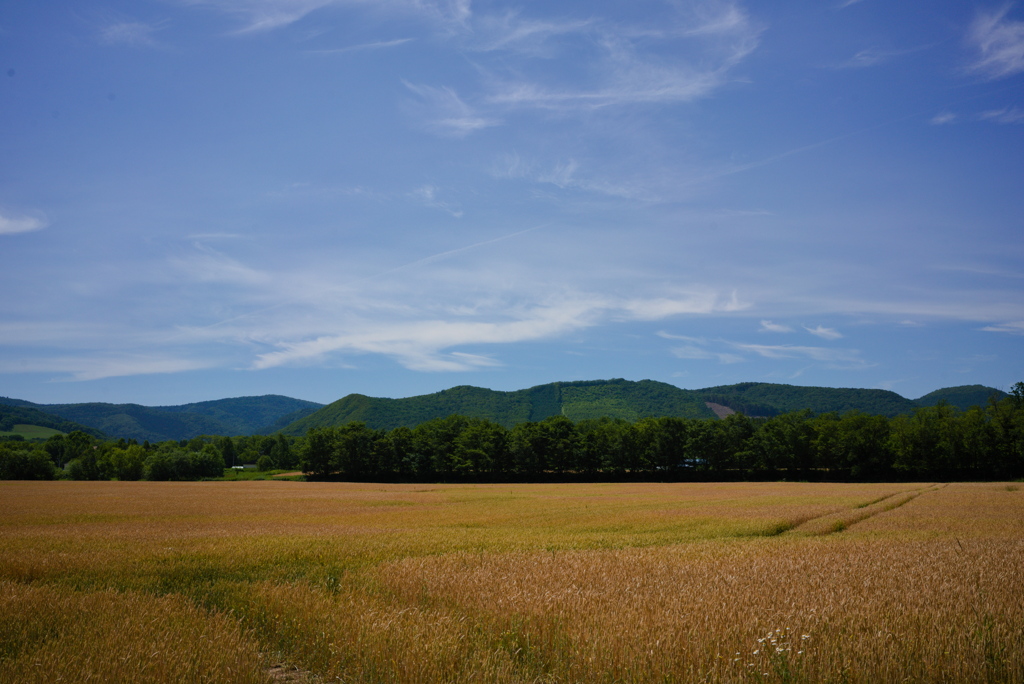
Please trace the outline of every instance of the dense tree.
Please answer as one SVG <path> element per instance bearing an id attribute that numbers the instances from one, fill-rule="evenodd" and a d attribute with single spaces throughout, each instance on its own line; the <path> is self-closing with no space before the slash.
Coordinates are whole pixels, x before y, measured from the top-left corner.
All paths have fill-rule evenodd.
<path id="1" fill-rule="evenodd" d="M 300 468 L 306 473 L 315 477 L 328 477 L 335 471 L 335 464 L 334 451 L 336 428 L 328 427 L 326 428 L 313 428 L 306 434 L 301 453 Z"/>
<path id="2" fill-rule="evenodd" d="M 841 416 L 833 413 L 818 417 L 814 422 L 816 435 L 814 441 L 814 447 L 820 464 L 828 471 L 847 474 L 851 479 L 883 479 L 890 477 L 893 465 L 890 441 L 890 422 L 882 416 L 870 415 L 855 411 Z"/>
<path id="3" fill-rule="evenodd" d="M 56 469 L 50 455 L 38 445 L 34 445 L 13 441 L 0 443 L 0 479 L 7 480 L 52 480 L 56 475 Z"/>
<path id="4" fill-rule="evenodd" d="M 125 447 L 116 446 L 112 449 L 106 450 L 98 457 L 98 468 L 103 479 L 113 479 L 125 481 L 142 479 L 144 475 L 146 454 L 143 448 L 137 444 L 131 445 L 125 443 Z"/>

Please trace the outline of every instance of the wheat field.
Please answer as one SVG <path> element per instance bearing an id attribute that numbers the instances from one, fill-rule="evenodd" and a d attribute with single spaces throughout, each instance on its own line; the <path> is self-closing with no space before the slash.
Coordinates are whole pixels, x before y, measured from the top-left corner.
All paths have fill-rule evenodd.
<path id="1" fill-rule="evenodd" d="M 2 482 L 0 491 L 0 682 L 1024 682 L 1024 487 L 1012 483 L 888 484 L 728 483 L 693 484 L 391 485 L 265 481 L 188 483 L 112 482 Z"/>

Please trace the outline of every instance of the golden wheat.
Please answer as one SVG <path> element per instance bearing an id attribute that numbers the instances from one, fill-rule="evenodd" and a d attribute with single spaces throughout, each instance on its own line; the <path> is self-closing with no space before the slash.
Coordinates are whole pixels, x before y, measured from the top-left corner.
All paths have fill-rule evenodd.
<path id="1" fill-rule="evenodd" d="M 797 483 L 424 486 L 271 482 L 221 483 L 56 483 L 0 483 L 0 681 L 271 681 L 291 665 L 291 681 L 406 682 L 828 682 L 1024 682 L 1024 491 L 1007 484 L 805 484 Z"/>

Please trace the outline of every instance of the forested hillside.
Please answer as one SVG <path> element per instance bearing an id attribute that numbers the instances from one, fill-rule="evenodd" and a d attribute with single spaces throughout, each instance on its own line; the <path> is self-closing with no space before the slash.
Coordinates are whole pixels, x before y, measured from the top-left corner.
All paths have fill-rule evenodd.
<path id="1" fill-rule="evenodd" d="M 60 419 L 80 424 L 75 430 L 84 426 L 112 437 L 154 442 L 187 439 L 200 435 L 251 435 L 274 431 L 276 421 L 286 416 L 295 417 L 319 409 L 320 404 L 277 395 L 268 395 L 260 397 L 244 397 L 177 406 L 151 407 L 134 404 L 89 403 L 40 405 L 18 400 L 2 399 L 3 404 L 34 409 L 53 419 Z"/>
<path id="2" fill-rule="evenodd" d="M 432 394 L 400 399 L 374 398 L 361 395 L 350 395 L 285 428 L 285 434 L 301 435 L 311 428 L 337 426 L 356 421 L 363 422 L 374 429 L 391 429 L 402 426 L 412 427 L 431 420 L 454 415 L 486 419 L 507 428 L 526 421 L 540 421 L 555 415 L 564 415 L 575 421 L 603 416 L 631 420 L 649 416 L 669 416 L 693 418 L 713 418 L 713 414 L 696 393 L 664 383 L 648 380 L 635 382 L 617 379 L 603 381 L 557 382 L 517 391 L 503 392 L 476 387 L 462 386 Z"/>
<path id="3" fill-rule="evenodd" d="M 12 432 L 15 425 L 29 425 L 50 428 L 65 433 L 69 433 L 78 430 L 96 437 L 103 437 L 102 432 L 39 410 L 30 406 L 20 405 L 14 406 L 7 404 L 0 404 L 0 432 Z"/>
<path id="4" fill-rule="evenodd" d="M 807 387 L 779 384 L 752 382 L 706 388 L 698 391 L 706 400 L 721 404 L 748 415 L 770 416 L 788 412 L 809 409 L 815 413 L 844 412 L 855 410 L 870 414 L 891 417 L 912 412 L 918 404 L 891 391 L 878 389 Z"/>
<path id="5" fill-rule="evenodd" d="M 1008 396 L 1005 392 L 981 385 L 969 385 L 938 389 L 915 400 L 914 403 L 919 406 L 935 406 L 943 402 L 962 410 L 966 410 L 972 406 L 986 406 L 991 398 L 998 401 Z"/>
<path id="6" fill-rule="evenodd" d="M 38 411 L 33 421 L 7 420 L 5 424 L 34 424 L 67 432 L 77 429 L 118 438 L 155 441 L 190 439 L 199 435 L 263 435 L 281 432 L 299 437 L 311 428 L 339 426 L 361 421 L 374 430 L 410 427 L 453 415 L 484 419 L 508 428 L 524 422 L 538 422 L 553 416 L 563 416 L 575 422 L 603 418 L 634 421 L 647 417 L 715 418 L 705 402 L 719 404 L 749 417 L 771 417 L 808 408 L 813 414 L 857 412 L 888 417 L 911 414 L 915 408 L 945 403 L 962 410 L 1008 396 L 1002 391 L 979 385 L 944 388 L 912 401 L 888 390 L 812 387 L 754 382 L 687 390 L 652 380 L 635 381 L 615 380 L 557 382 L 514 391 L 500 391 L 461 385 L 432 394 L 397 399 L 351 394 L 327 406 L 277 395 L 233 398 L 175 406 L 148 407 L 135 404 L 90 403 L 41 405 L 21 400 L 0 397 L 0 403 L 6 410 L 21 409 Z"/>
<path id="7" fill-rule="evenodd" d="M 177 406 L 155 407 L 158 410 L 199 415 L 214 419 L 227 428 L 214 434 L 246 435 L 259 434 L 269 434 L 273 432 L 275 423 L 285 417 L 291 422 L 322 408 L 323 404 L 277 395 L 265 395 L 216 400 Z"/>

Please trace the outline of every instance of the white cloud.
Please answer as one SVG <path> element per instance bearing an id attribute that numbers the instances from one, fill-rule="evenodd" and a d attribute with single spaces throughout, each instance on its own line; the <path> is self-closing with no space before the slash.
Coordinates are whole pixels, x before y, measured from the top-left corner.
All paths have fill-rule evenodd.
<path id="1" fill-rule="evenodd" d="M 806 358 L 816 361 L 834 363 L 845 363 L 860 366 L 867 366 L 866 362 L 860 357 L 860 353 L 856 350 L 790 345 L 765 345 L 736 343 L 730 342 L 731 346 L 736 349 L 756 354 L 768 359 L 783 359 Z"/>
<path id="2" fill-rule="evenodd" d="M 782 324 L 778 324 L 768 320 L 761 320 L 759 332 L 786 333 L 794 331 L 791 327 Z"/>
<path id="3" fill-rule="evenodd" d="M 599 312 L 593 303 L 585 300 L 571 300 L 549 305 L 539 305 L 517 312 L 517 320 L 418 320 L 393 322 L 366 320 L 354 322 L 351 332 L 335 335 L 327 335 L 295 343 L 285 342 L 278 344 L 279 350 L 259 355 L 254 364 L 255 369 L 318 361 L 333 353 L 370 353 L 391 356 L 408 369 L 423 371 L 455 371 L 468 370 L 485 365 L 481 360 L 487 358 L 486 365 L 493 365 L 493 359 L 471 355 L 443 353 L 448 349 L 459 346 L 487 344 L 504 344 L 543 339 L 558 336 L 593 324 Z"/>
<path id="4" fill-rule="evenodd" d="M 314 11 L 333 4 L 338 4 L 338 0 L 185 0 L 191 4 L 199 4 L 210 5 L 227 13 L 241 16 L 244 25 L 236 32 L 241 34 L 268 31 L 287 26 L 302 19 Z"/>
<path id="5" fill-rule="evenodd" d="M 1008 107 L 999 109 L 987 111 L 980 114 L 979 118 L 983 120 L 993 121 L 997 123 L 1006 124 L 1020 124 L 1024 123 L 1024 109 L 1016 107 Z"/>
<path id="6" fill-rule="evenodd" d="M 334 54 L 383 49 L 387 48 L 400 46 L 413 41 L 413 38 L 402 38 L 384 41 L 377 41 L 348 46 L 340 48 L 313 50 L 306 51 L 311 54 Z"/>
<path id="7" fill-rule="evenodd" d="M 970 66 L 971 70 L 986 75 L 990 80 L 1011 76 L 1024 70 L 1024 22 L 1013 20 L 1007 16 L 1012 5 L 1008 2 L 1000 8 L 989 12 L 980 12 L 968 30 L 967 39 L 968 43 L 977 50 L 976 58 Z"/>
<path id="8" fill-rule="evenodd" d="M 100 37 L 103 42 L 112 45 L 124 45 L 140 47 L 156 46 L 153 34 L 162 28 L 163 24 L 152 24 L 136 21 L 119 21 L 106 25 L 100 29 Z"/>
<path id="9" fill-rule="evenodd" d="M 680 293 L 671 297 L 640 298 L 623 301 L 619 306 L 631 319 L 648 321 L 659 320 L 673 316 L 688 314 L 709 314 L 714 312 L 733 311 L 748 306 L 738 302 L 735 292 L 728 298 L 723 298 L 717 291 L 707 290 L 689 293 Z"/>
<path id="10" fill-rule="evenodd" d="M 689 296 L 619 299 L 583 293 L 513 305 L 501 297 L 488 296 L 468 300 L 461 306 L 449 305 L 443 309 L 412 305 L 406 310 L 388 310 L 369 302 L 358 312 L 352 311 L 331 317 L 315 317 L 311 325 L 307 320 L 305 334 L 298 328 L 282 334 L 278 341 L 265 340 L 276 349 L 258 355 L 252 367 L 259 369 L 287 365 L 317 363 L 337 354 L 379 354 L 392 357 L 408 369 L 425 371 L 468 370 L 499 363 L 490 357 L 458 351 L 459 346 L 500 345 L 556 338 L 578 330 L 625 320 L 657 320 L 684 315 L 706 314 L 724 308 L 730 300 L 717 297 L 714 293 Z"/>
<path id="11" fill-rule="evenodd" d="M 422 124 L 429 130 L 440 135 L 461 138 L 479 130 L 501 124 L 500 120 L 479 115 L 474 108 L 465 103 L 452 88 L 417 85 L 407 82 L 403 82 L 408 89 L 419 97 L 419 106 L 415 108 Z"/>
<path id="12" fill-rule="evenodd" d="M 176 373 L 215 367 L 218 363 L 211 361 L 198 359 L 126 354 L 121 356 L 91 356 L 24 359 L 17 361 L 0 361 L 0 373 L 52 373 L 67 374 L 72 381 L 87 381 L 115 377 Z"/>
<path id="13" fill-rule="evenodd" d="M 198 252 L 185 257 L 176 257 L 171 259 L 171 263 L 186 272 L 194 280 L 201 282 L 209 282 L 231 284 L 250 287 L 260 287 L 270 285 L 274 282 L 272 275 L 250 267 L 209 247 L 201 242 L 195 242 L 194 246 Z"/>
<path id="14" fill-rule="evenodd" d="M 243 26 L 235 32 L 241 34 L 263 32 L 286 27 L 303 19 L 317 10 L 327 7 L 345 5 L 362 7 L 388 13 L 398 12 L 409 15 L 420 16 L 449 30 L 464 27 L 472 15 L 470 0 L 241 0 L 180 0 L 186 4 L 210 6 L 222 12 L 240 17 Z"/>
<path id="15" fill-rule="evenodd" d="M 38 218 L 26 216 L 5 216 L 0 213 L 0 235 L 29 232 L 42 229 L 48 226 L 47 222 Z"/>
<path id="16" fill-rule="evenodd" d="M 707 340 L 704 338 L 690 336 L 670 334 L 666 331 L 658 331 L 656 334 L 657 336 L 665 339 L 687 341 L 696 344 L 703 345 L 707 344 Z"/>
<path id="17" fill-rule="evenodd" d="M 671 348 L 671 353 L 678 358 L 686 360 L 716 360 L 722 364 L 731 364 L 745 361 L 744 357 L 733 354 L 712 352 L 697 346 L 690 345 L 688 346 Z"/>
<path id="18" fill-rule="evenodd" d="M 522 18 L 519 11 L 512 11 L 499 15 L 481 16 L 475 28 L 476 41 L 473 45 L 475 50 L 484 52 L 506 50 L 542 57 L 552 57 L 556 50 L 550 43 L 555 38 L 585 32 L 593 26 L 594 20 L 542 21 Z"/>
<path id="19" fill-rule="evenodd" d="M 1013 334 L 1024 335 L 1024 321 L 1016 321 L 1000 324 L 996 324 L 988 326 L 982 328 L 983 331 L 997 332 L 1001 332 Z"/>
<path id="20" fill-rule="evenodd" d="M 493 105 L 514 108 L 533 108 L 559 110 L 590 109 L 620 105 L 683 102 L 706 97 L 727 81 L 729 72 L 758 46 L 760 31 L 735 4 L 722 2 L 699 3 L 693 16 L 683 19 L 676 16 L 655 27 L 635 27 L 587 22 L 557 24 L 557 33 L 564 38 L 565 64 L 576 64 L 590 75 L 591 86 L 581 87 L 577 78 L 570 84 L 554 83 L 549 69 L 530 70 L 529 65 L 522 65 L 505 77 L 492 75 L 490 86 L 492 93 L 486 100 Z M 662 46 L 683 43 L 684 49 L 673 50 L 673 57 L 666 57 Z M 549 27 L 543 33 L 546 39 L 556 34 L 556 29 Z"/>
<path id="21" fill-rule="evenodd" d="M 804 326 L 806 331 L 823 339 L 830 340 L 840 339 L 844 336 L 833 328 L 826 328 L 820 325 L 816 326 L 818 327 L 812 328 Z"/>
<path id="22" fill-rule="evenodd" d="M 947 111 L 937 113 L 929 122 L 934 125 L 943 125 L 952 123 L 956 121 L 957 117 L 955 113 Z"/>
<path id="23" fill-rule="evenodd" d="M 543 169 L 539 169 L 540 164 L 529 163 L 516 154 L 502 156 L 494 165 L 492 173 L 495 177 L 509 179 L 523 179 L 536 183 L 549 184 L 564 190 L 569 189 L 604 195 L 610 197 L 636 200 L 644 202 L 658 201 L 658 197 L 653 194 L 649 188 L 650 183 L 640 182 L 615 182 L 591 176 L 586 171 L 580 175 L 581 163 L 573 158 L 553 164 Z"/>
<path id="24" fill-rule="evenodd" d="M 891 49 L 869 48 L 859 51 L 852 57 L 843 62 L 837 64 L 835 68 L 842 69 L 855 69 L 873 67 L 883 64 L 893 59 L 925 50 L 931 46 L 922 46 L 913 48 L 897 49 Z"/>
<path id="25" fill-rule="evenodd" d="M 859 52 L 849 59 L 839 65 L 842 68 L 861 68 L 875 66 L 887 60 L 892 54 L 874 49 L 867 49 Z"/>
<path id="26" fill-rule="evenodd" d="M 413 190 L 410 195 L 420 201 L 426 206 L 444 211 L 456 218 L 461 218 L 464 212 L 456 206 L 449 203 L 438 200 L 436 196 L 438 189 L 434 186 L 427 184 Z"/>

